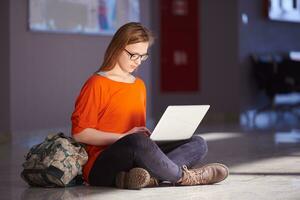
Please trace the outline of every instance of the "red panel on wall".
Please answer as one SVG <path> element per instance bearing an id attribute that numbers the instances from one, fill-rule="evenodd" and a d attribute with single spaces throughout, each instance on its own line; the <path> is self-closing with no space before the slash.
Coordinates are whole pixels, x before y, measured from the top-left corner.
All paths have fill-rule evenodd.
<path id="1" fill-rule="evenodd" d="M 160 54 L 161 61 L 160 65 L 161 69 L 161 90 L 166 92 L 173 91 L 198 91 L 199 83 L 199 52 L 198 48 L 199 42 L 199 33 L 198 28 L 199 24 L 198 19 L 198 0 L 161 0 L 161 36 L 161 56 Z"/>

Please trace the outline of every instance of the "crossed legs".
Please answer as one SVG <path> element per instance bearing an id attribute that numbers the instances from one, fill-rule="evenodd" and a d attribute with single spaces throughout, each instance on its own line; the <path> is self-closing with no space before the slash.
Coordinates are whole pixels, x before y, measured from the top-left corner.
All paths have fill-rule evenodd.
<path id="1" fill-rule="evenodd" d="M 89 176 L 89 181 L 90 185 L 99 186 L 114 186 L 117 174 L 122 171 L 128 171 L 133 168 L 140 167 L 148 171 L 151 175 L 159 180 L 169 181 L 175 183 L 182 178 L 182 166 L 186 165 L 186 166 L 191 167 L 201 161 L 205 156 L 207 152 L 207 145 L 203 138 L 194 135 L 191 139 L 177 142 L 174 142 L 162 145 L 158 145 L 147 136 L 145 134 L 135 133 L 124 137 L 113 144 L 101 153 L 95 162 Z"/>

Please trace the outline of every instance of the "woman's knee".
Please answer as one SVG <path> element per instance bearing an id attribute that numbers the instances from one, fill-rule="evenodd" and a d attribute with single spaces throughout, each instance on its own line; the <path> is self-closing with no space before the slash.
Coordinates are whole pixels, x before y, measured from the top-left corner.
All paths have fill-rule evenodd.
<path id="1" fill-rule="evenodd" d="M 146 148 L 152 145 L 153 142 L 146 134 L 142 133 L 133 133 L 135 134 L 131 134 L 127 136 L 126 135 L 124 139 L 126 139 L 129 144 L 131 148 L 139 149 L 144 148 Z"/>
<path id="2" fill-rule="evenodd" d="M 208 151 L 208 146 L 206 141 L 201 136 L 195 135 L 193 137 L 192 135 L 191 141 L 193 144 L 195 148 L 199 148 L 199 152 L 200 150 L 202 154 L 206 155 Z"/>

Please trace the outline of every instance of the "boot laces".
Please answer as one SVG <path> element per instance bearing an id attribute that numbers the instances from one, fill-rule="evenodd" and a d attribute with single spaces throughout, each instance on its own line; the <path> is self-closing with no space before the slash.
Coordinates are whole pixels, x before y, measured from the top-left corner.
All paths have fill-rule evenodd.
<path id="1" fill-rule="evenodd" d="M 184 172 L 183 182 L 186 184 L 192 184 L 190 185 L 197 184 L 202 184 L 200 183 L 204 182 L 204 171 L 201 169 L 191 169 L 189 170 L 185 164 L 182 168 Z"/>

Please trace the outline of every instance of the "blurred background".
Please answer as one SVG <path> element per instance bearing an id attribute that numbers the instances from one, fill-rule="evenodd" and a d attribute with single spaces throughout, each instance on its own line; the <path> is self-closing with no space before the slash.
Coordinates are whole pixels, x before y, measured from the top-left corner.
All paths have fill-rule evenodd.
<path id="1" fill-rule="evenodd" d="M 210 104 L 211 108 L 201 125 L 233 124 L 249 129 L 255 128 L 294 127 L 299 124 L 297 110 L 294 105 L 299 98 L 296 93 L 299 88 L 299 62 L 286 63 L 283 68 L 293 65 L 288 75 L 276 73 L 274 66 L 289 60 L 290 53 L 300 51 L 300 23 L 274 21 L 268 15 L 270 8 L 269 1 L 253 0 L 241 0 L 219 1 L 214 0 L 184 1 L 173 1 L 144 0 L 135 2 L 136 15 L 141 22 L 155 33 L 156 40 L 150 51 L 150 58 L 138 70 L 137 75 L 143 78 L 147 86 L 148 92 L 147 127 L 152 128 L 168 105 L 203 104 Z M 75 100 L 85 80 L 99 68 L 106 48 L 113 34 L 88 34 L 48 31 L 36 31 L 32 25 L 38 13 L 38 5 L 34 7 L 35 3 L 60 1 L 28 1 L 2 0 L 1 4 L 0 61 L 1 65 L 0 131 L 0 140 L 26 138 L 28 133 L 48 132 L 52 130 L 62 130 L 69 133 L 70 127 L 70 117 L 74 107 Z M 276 94 L 291 94 L 280 99 L 292 101 L 293 107 L 275 107 Z M 59 9 L 65 16 L 75 20 L 65 9 Z M 76 4 L 87 3 L 77 0 L 65 2 Z M 99 9 L 99 15 L 106 12 Z M 293 7 L 286 0 L 287 6 Z M 123 1 L 131 5 L 130 1 Z M 263 68 L 269 70 L 259 71 Z"/>

